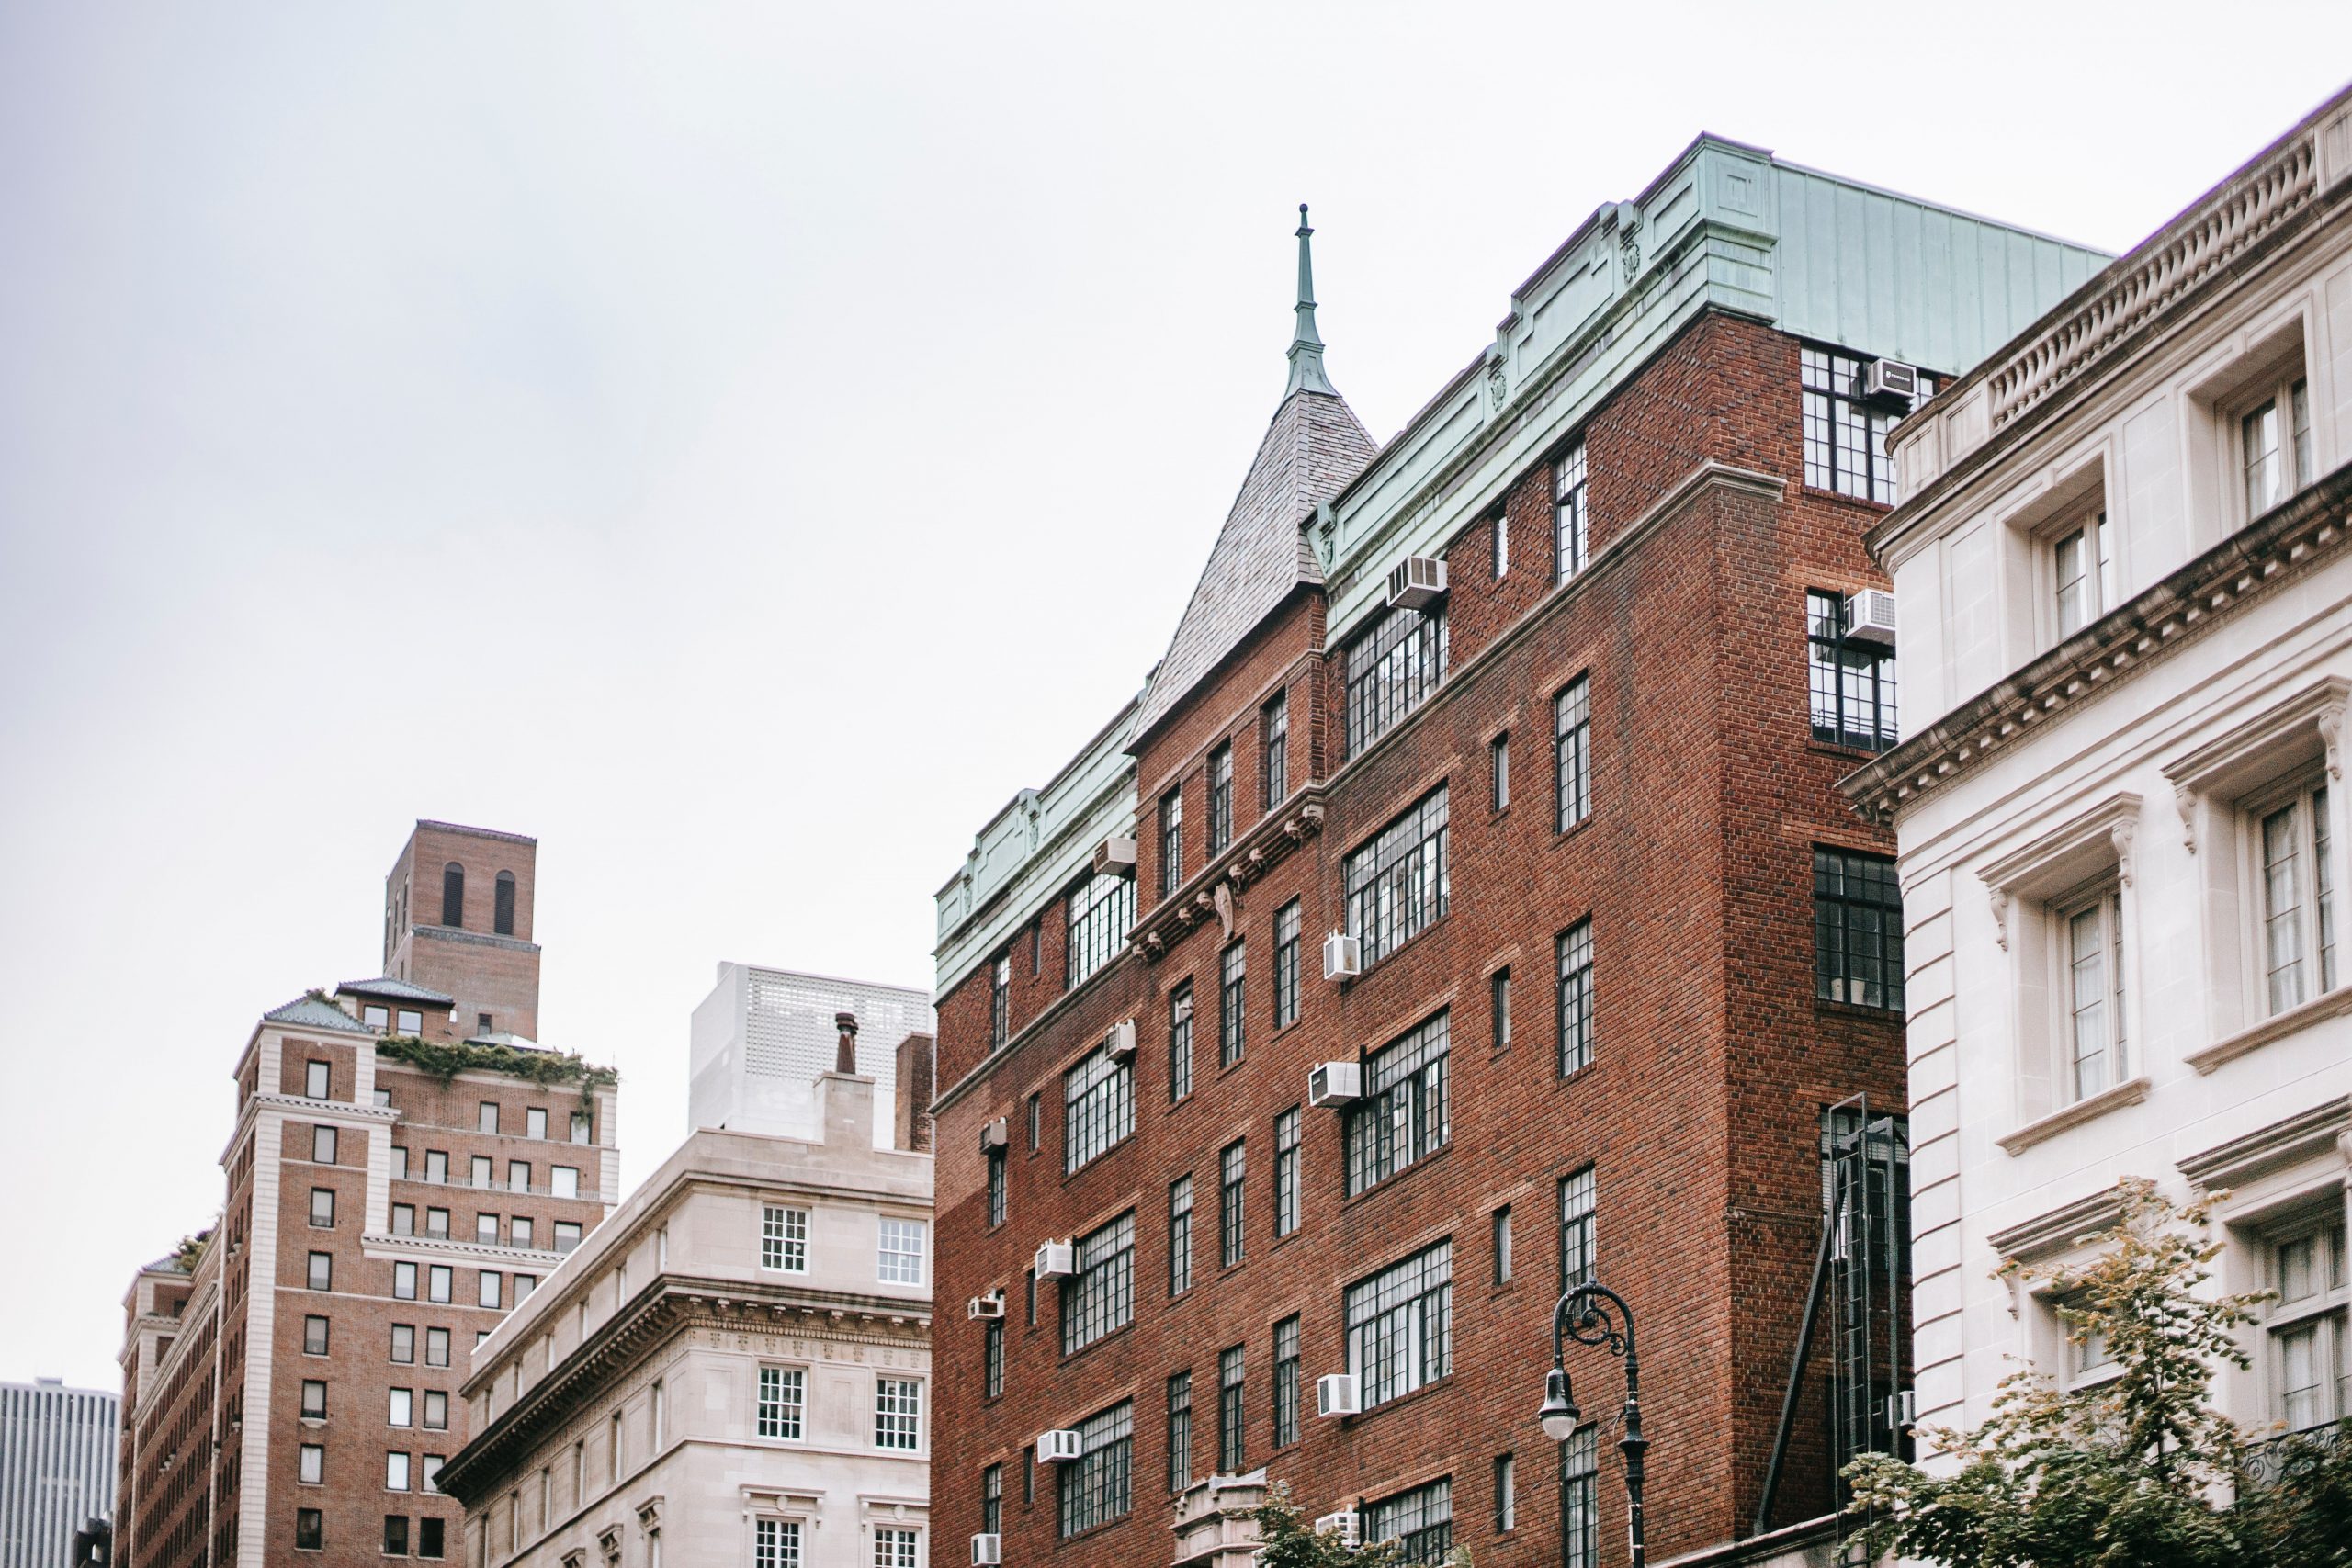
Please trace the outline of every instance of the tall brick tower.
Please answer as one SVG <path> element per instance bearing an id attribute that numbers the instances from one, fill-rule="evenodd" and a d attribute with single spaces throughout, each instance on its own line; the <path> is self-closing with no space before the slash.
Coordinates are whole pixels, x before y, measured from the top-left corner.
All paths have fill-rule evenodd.
<path id="1" fill-rule="evenodd" d="M 532 939 L 535 899 L 536 840 L 522 835 L 420 819 L 386 879 L 384 976 L 416 987 L 428 998 L 447 998 L 447 1007 L 425 1010 L 425 1037 L 464 1039 L 499 1034 L 537 1040 L 540 950 Z"/>

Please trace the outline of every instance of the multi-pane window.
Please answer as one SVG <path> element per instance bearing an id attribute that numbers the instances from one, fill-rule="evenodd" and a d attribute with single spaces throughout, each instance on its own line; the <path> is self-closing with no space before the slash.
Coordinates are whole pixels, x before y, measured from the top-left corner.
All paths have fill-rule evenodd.
<path id="1" fill-rule="evenodd" d="M 753 1568 L 803 1568 L 801 1521 L 763 1517 L 754 1520 L 754 1541 Z"/>
<path id="2" fill-rule="evenodd" d="M 1506 967 L 1495 972 L 1489 978 L 1489 998 L 1490 1046 L 1496 1053 L 1508 1050 L 1511 1043 L 1511 996 L 1510 969 Z"/>
<path id="3" fill-rule="evenodd" d="M 2123 1040 L 2122 903 L 2119 893 L 2111 887 L 2087 901 L 2058 910 L 2063 930 L 2067 1052 L 2067 1086 L 2070 1098 L 2080 1100 L 2100 1093 L 2120 1078 Z"/>
<path id="4" fill-rule="evenodd" d="M 1362 966 L 1366 970 L 1446 912 L 1449 897 L 1447 857 L 1448 795 L 1442 784 L 1346 857 L 1342 867 L 1349 931 L 1360 940 Z"/>
<path id="5" fill-rule="evenodd" d="M 1450 1046 L 1449 1014 L 1442 1011 L 1390 1044 L 1367 1055 L 1363 1063 L 1363 1096 L 1345 1109 L 1343 1126 L 1344 1188 L 1350 1196 L 1363 1190 L 1444 1146 L 1450 1136 L 1448 1077 Z"/>
<path id="6" fill-rule="evenodd" d="M 1237 941 L 1226 948 L 1220 955 L 1219 1022 L 1220 1063 L 1227 1068 L 1241 1061 L 1245 1054 L 1246 945 Z"/>
<path id="7" fill-rule="evenodd" d="M 1221 1150 L 1219 1208 L 1220 1230 L 1220 1260 L 1227 1268 L 1241 1262 L 1245 1252 L 1244 1190 L 1246 1144 L 1238 1140 Z"/>
<path id="8" fill-rule="evenodd" d="M 1001 1146 L 989 1148 L 986 1156 L 986 1196 L 989 1225 L 993 1228 L 1006 1223 L 1008 1203 L 1008 1167 L 1007 1151 Z"/>
<path id="9" fill-rule="evenodd" d="M 1289 796 L 1287 692 L 1279 692 L 1261 708 L 1260 719 L 1261 804 L 1269 811 Z"/>
<path id="10" fill-rule="evenodd" d="M 2328 789 L 2323 785 L 2303 791 L 2259 818 L 2259 850 L 2262 869 L 2261 945 L 2267 1011 L 2274 1014 L 2335 987 L 2336 967 L 2329 849 Z"/>
<path id="11" fill-rule="evenodd" d="M 981 1499 L 981 1529 L 983 1533 L 1001 1534 L 1003 1491 L 1002 1463 L 994 1463 L 984 1468 L 982 1478 Z"/>
<path id="12" fill-rule="evenodd" d="M 1134 1129 L 1133 1059 L 1114 1057 L 1106 1044 L 1096 1048 L 1065 1073 L 1065 1171 L 1075 1172 L 1131 1134 Z"/>
<path id="13" fill-rule="evenodd" d="M 1591 1279 L 1595 1264 L 1597 1190 L 1594 1168 L 1588 1166 L 1560 1179 L 1558 1190 L 1559 1217 L 1560 1287 L 1563 1293 Z"/>
<path id="14" fill-rule="evenodd" d="M 1452 1548 L 1451 1479 L 1444 1478 L 1392 1496 L 1364 1505 L 1362 1536 L 1368 1544 L 1394 1540 L 1399 1544 L 1403 1560 L 1417 1563 L 1434 1563 L 1445 1561 Z"/>
<path id="15" fill-rule="evenodd" d="M 1303 917 L 1299 901 L 1295 899 L 1277 911 L 1274 921 L 1273 990 L 1273 1027 L 1278 1031 L 1287 1026 L 1297 1018 L 1299 1000 L 1299 976 Z"/>
<path id="16" fill-rule="evenodd" d="M 924 1281 L 923 1257 L 926 1227 L 923 1222 L 884 1218 L 878 1221 L 877 1275 L 880 1282 L 919 1286 Z"/>
<path id="17" fill-rule="evenodd" d="M 1447 664 L 1448 626 L 1442 605 L 1420 611 L 1400 606 L 1390 609 L 1346 648 L 1345 659 L 1345 738 L 1349 756 L 1358 754 L 1438 687 Z"/>
<path id="18" fill-rule="evenodd" d="M 1192 1178 L 1187 1174 L 1170 1185 L 1169 1209 L 1169 1292 L 1171 1297 L 1181 1295 L 1192 1287 L 1192 1234 L 1193 1191 Z"/>
<path id="19" fill-rule="evenodd" d="M 1127 1514 L 1132 1506 L 1132 1401 L 1128 1399 L 1078 1424 L 1080 1454 L 1077 1461 L 1057 1466 L 1058 1529 L 1062 1538 L 1071 1537 Z"/>
<path id="20" fill-rule="evenodd" d="M 1564 1523 L 1565 1550 L 1562 1568 L 1597 1568 L 1599 1531 L 1598 1467 L 1599 1428 L 1591 1424 L 1579 1427 L 1563 1446 Z"/>
<path id="21" fill-rule="evenodd" d="M 1167 1428 L 1168 1489 L 1172 1493 L 1182 1493 L 1191 1484 L 1192 1407 L 1190 1371 L 1177 1372 L 1167 1381 Z"/>
<path id="22" fill-rule="evenodd" d="M 1004 1389 L 1005 1363 L 1005 1331 L 1003 1318 L 998 1317 L 986 1320 L 984 1325 L 984 1397 L 992 1399 L 1001 1395 Z"/>
<path id="23" fill-rule="evenodd" d="M 1228 742 L 1216 747 L 1210 754 L 1207 770 L 1207 853 L 1213 856 L 1224 850 L 1231 841 L 1234 826 L 1233 795 L 1233 764 L 1231 746 Z"/>
<path id="24" fill-rule="evenodd" d="M 1362 1404 L 1367 1409 L 1448 1375 L 1451 1370 L 1451 1242 L 1441 1242 L 1349 1287 L 1344 1297 L 1348 1369 L 1358 1377 Z"/>
<path id="25" fill-rule="evenodd" d="M 1905 969 L 1901 896 L 1894 861 L 1889 857 L 1816 847 L 1814 852 L 1817 998 L 1900 1012 L 1905 1006 Z"/>
<path id="26" fill-rule="evenodd" d="M 763 1366 L 758 1370 L 755 1431 L 760 1438 L 798 1440 L 803 1437 L 806 1397 L 806 1373 L 802 1370 Z"/>
<path id="27" fill-rule="evenodd" d="M 1581 571 L 1589 559 L 1589 495 L 1585 444 L 1579 441 L 1556 460 L 1555 506 L 1556 581 L 1565 582 Z"/>
<path id="28" fill-rule="evenodd" d="M 1072 1274 L 1060 1290 L 1062 1353 L 1069 1355 L 1126 1325 L 1132 1319 L 1135 1215 L 1132 1210 L 1075 1242 Z"/>
<path id="29" fill-rule="evenodd" d="M 1300 1168 L 1301 1110 L 1295 1105 L 1277 1114 L 1274 1123 L 1274 1171 L 1273 1225 L 1276 1237 L 1285 1236 L 1298 1228 L 1301 1217 Z"/>
<path id="30" fill-rule="evenodd" d="M 1001 1046 L 1009 1040 L 1011 958 L 1009 953 L 998 955 L 991 964 L 990 977 L 990 1046 Z"/>
<path id="31" fill-rule="evenodd" d="M 1182 880 L 1182 800 L 1181 786 L 1161 796 L 1159 807 L 1159 893 L 1163 897 L 1173 892 Z"/>
<path id="32" fill-rule="evenodd" d="M 1120 951 L 1135 918 L 1135 890 L 1133 879 L 1109 874 L 1095 874 L 1073 888 L 1068 897 L 1068 938 L 1066 953 L 1066 986 L 1074 987 L 1101 968 Z"/>
<path id="33" fill-rule="evenodd" d="M 917 1380 L 879 1376 L 876 1385 L 875 1442 L 877 1448 L 911 1451 L 920 1448 L 921 1385 Z"/>
<path id="34" fill-rule="evenodd" d="M 2111 534 L 2104 510 L 2056 537 L 2052 546 L 2057 627 L 2060 637 L 2070 636 L 2116 605 Z"/>
<path id="35" fill-rule="evenodd" d="M 2352 1416 L 2352 1356 L 2347 1355 L 2347 1304 L 2352 1302 L 2347 1287 L 2345 1224 L 2339 1213 L 2315 1218 L 2298 1226 L 2273 1231 L 2267 1239 L 2268 1283 L 2277 1299 L 2264 1309 L 2277 1417 L 2291 1431 L 2306 1430 Z"/>
<path id="36" fill-rule="evenodd" d="M 917 1568 L 917 1531 L 900 1527 L 876 1527 L 875 1536 L 874 1568 Z"/>
<path id="37" fill-rule="evenodd" d="M 1806 347 L 1801 351 L 1802 412 L 1804 482 L 1809 486 L 1889 505 L 1896 500 L 1895 472 L 1885 437 L 1906 410 L 1875 405 L 1863 394 L 1864 359 L 1826 348 Z M 1918 377 L 1918 397 L 1925 398 L 1934 391 L 1934 378 L 1923 374 Z"/>
<path id="38" fill-rule="evenodd" d="M 1218 1447 L 1219 1470 L 1227 1474 L 1241 1472 L 1244 1463 L 1244 1422 L 1245 1354 L 1243 1346 L 1236 1345 L 1219 1352 Z"/>
<path id="39" fill-rule="evenodd" d="M 1555 742 L 1555 829 L 1563 831 L 1585 820 L 1591 809 L 1591 744 L 1589 678 L 1580 675 L 1556 694 L 1554 701 Z"/>
<path id="40" fill-rule="evenodd" d="M 1596 1042 L 1595 1013 L 1595 957 L 1591 919 L 1588 917 L 1573 925 L 1556 940 L 1558 1066 L 1562 1077 L 1579 1071 L 1592 1063 Z"/>
<path id="41" fill-rule="evenodd" d="M 1274 1353 L 1273 1378 L 1272 1445 L 1279 1450 L 1299 1439 L 1300 1417 L 1301 1319 L 1296 1314 L 1277 1322 L 1273 1333 Z"/>
<path id="42" fill-rule="evenodd" d="M 1894 649 L 1883 644 L 1849 638 L 1849 602 L 1841 594 L 1809 589 L 1806 594 L 1806 617 L 1809 704 L 1813 739 L 1825 743 L 1881 752 L 1895 745 L 1898 738 Z"/>
<path id="43" fill-rule="evenodd" d="M 2294 491 L 2311 483 L 2314 475 L 2307 380 L 2299 378 L 2241 418 L 2243 471 L 2248 520 L 2260 516 Z"/>
<path id="44" fill-rule="evenodd" d="M 1187 981 L 1178 986 L 1170 994 L 1169 1016 L 1168 1045 L 1170 1094 L 1171 1101 L 1182 1100 L 1193 1090 L 1193 997 L 1191 983 Z"/>
<path id="45" fill-rule="evenodd" d="M 763 1204 L 761 1240 L 761 1268 L 770 1270 L 806 1273 L 808 1266 L 808 1212 L 803 1209 Z"/>

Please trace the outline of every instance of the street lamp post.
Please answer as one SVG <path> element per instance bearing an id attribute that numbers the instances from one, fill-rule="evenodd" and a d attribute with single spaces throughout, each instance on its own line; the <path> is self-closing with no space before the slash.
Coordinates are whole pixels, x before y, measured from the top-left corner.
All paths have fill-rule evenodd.
<path id="1" fill-rule="evenodd" d="M 1638 1368 L 1633 1312 L 1622 1297 L 1603 1285 L 1587 1282 L 1566 1292 L 1555 1305 L 1553 1326 L 1555 1362 L 1548 1375 L 1539 1421 L 1547 1437 L 1565 1444 L 1581 1425 L 1582 1416 L 1573 1398 L 1569 1376 L 1564 1365 L 1566 1340 L 1602 1347 L 1624 1361 L 1626 1396 L 1623 1410 L 1623 1436 L 1618 1445 L 1623 1459 L 1628 1496 L 1628 1529 L 1631 1568 L 1645 1568 L 1644 1529 L 1644 1464 L 1647 1440 L 1642 1436 L 1638 1394 Z M 1564 1493 L 1561 1524 L 1561 1553 L 1563 1568 L 1569 1563 L 1571 1545 Z"/>

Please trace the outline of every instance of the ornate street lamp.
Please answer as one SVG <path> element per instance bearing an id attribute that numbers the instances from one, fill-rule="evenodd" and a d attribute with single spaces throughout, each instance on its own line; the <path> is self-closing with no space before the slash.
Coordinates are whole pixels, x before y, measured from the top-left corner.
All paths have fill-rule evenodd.
<path id="1" fill-rule="evenodd" d="M 1566 1340 L 1602 1347 L 1624 1361 L 1626 1395 L 1623 1410 L 1623 1436 L 1618 1446 L 1623 1458 L 1628 1495 L 1629 1550 L 1632 1568 L 1645 1568 L 1644 1529 L 1644 1459 L 1648 1441 L 1642 1437 L 1638 1399 L 1638 1369 L 1633 1313 L 1623 1298 L 1607 1287 L 1589 1282 L 1571 1289 L 1556 1303 L 1553 1326 L 1555 1363 L 1547 1375 L 1544 1398 L 1537 1417 L 1545 1434 L 1556 1442 L 1566 1443 L 1583 1422 L 1564 1362 Z M 1569 1519 L 1564 1505 L 1561 1521 L 1561 1557 L 1564 1567 L 1570 1560 Z"/>

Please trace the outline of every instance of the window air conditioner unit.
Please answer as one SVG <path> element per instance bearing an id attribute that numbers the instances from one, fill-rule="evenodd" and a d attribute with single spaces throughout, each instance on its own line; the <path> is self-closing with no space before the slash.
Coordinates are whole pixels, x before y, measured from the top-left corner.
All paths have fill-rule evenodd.
<path id="1" fill-rule="evenodd" d="M 1048 1241 L 1038 1247 L 1035 1258 L 1035 1271 L 1040 1280 L 1069 1277 L 1075 1273 L 1074 1246 L 1068 1242 Z"/>
<path id="2" fill-rule="evenodd" d="M 1422 609 L 1443 597 L 1447 592 L 1447 566 L 1442 559 L 1417 556 L 1407 558 L 1391 570 L 1387 584 L 1387 602 L 1390 607 Z"/>
<path id="3" fill-rule="evenodd" d="M 1035 1446 L 1038 1463 L 1056 1464 L 1078 1461 L 1081 1456 L 1081 1435 L 1074 1429 L 1055 1429 L 1041 1434 Z"/>
<path id="4" fill-rule="evenodd" d="M 1354 1062 L 1329 1062 L 1312 1066 L 1308 1076 L 1308 1097 L 1310 1105 L 1340 1107 L 1356 1100 L 1362 1097 L 1362 1065 Z"/>
<path id="5" fill-rule="evenodd" d="M 972 1320 L 1002 1319 L 1005 1314 L 1005 1298 L 1002 1290 L 994 1290 L 972 1298 L 967 1304 L 967 1319 Z"/>
<path id="6" fill-rule="evenodd" d="M 1114 1025 L 1106 1035 L 1105 1042 L 1108 1055 L 1114 1060 L 1123 1061 L 1133 1059 L 1136 1049 L 1136 1026 L 1134 1020 L 1129 1019 Z"/>
<path id="7" fill-rule="evenodd" d="M 1009 1132 L 1006 1118 L 1000 1117 L 985 1122 L 980 1130 L 979 1138 L 979 1147 L 984 1155 L 993 1150 L 1009 1147 Z"/>
<path id="8" fill-rule="evenodd" d="M 1136 870 L 1137 851 L 1136 840 L 1129 838 L 1112 837 L 1105 840 L 1095 849 L 1092 863 L 1096 874 L 1133 875 Z"/>
<path id="9" fill-rule="evenodd" d="M 1327 1531 L 1336 1531 L 1340 1544 L 1350 1551 L 1361 1548 L 1359 1516 L 1354 1510 L 1344 1510 L 1317 1517 L 1314 1527 L 1317 1535 Z"/>
<path id="10" fill-rule="evenodd" d="M 1360 1380 L 1352 1372 L 1320 1376 L 1317 1382 L 1317 1416 L 1325 1418 L 1361 1415 Z"/>
<path id="11" fill-rule="evenodd" d="M 1323 949 L 1324 977 L 1328 980 L 1353 979 L 1362 973 L 1361 939 L 1334 931 L 1327 937 Z"/>
<path id="12" fill-rule="evenodd" d="M 1908 1429 L 1916 1424 L 1916 1395 L 1914 1391 L 1905 1389 L 1888 1396 L 1885 1402 L 1886 1418 L 1891 1428 L 1899 1431 Z"/>
<path id="13" fill-rule="evenodd" d="M 1845 636 L 1850 640 L 1871 643 L 1892 648 L 1896 644 L 1896 602 L 1894 593 L 1883 590 L 1866 589 L 1850 595 L 1847 602 Z"/>
<path id="14" fill-rule="evenodd" d="M 981 1533 L 970 1537 L 970 1562 L 974 1568 L 997 1568 L 1002 1562 L 1001 1535 L 994 1533 Z"/>
<path id="15" fill-rule="evenodd" d="M 1863 367 L 1861 392 L 1866 399 L 1910 403 L 1916 400 L 1920 392 L 1919 373 L 1915 366 L 1886 358 L 1868 361 Z"/>

